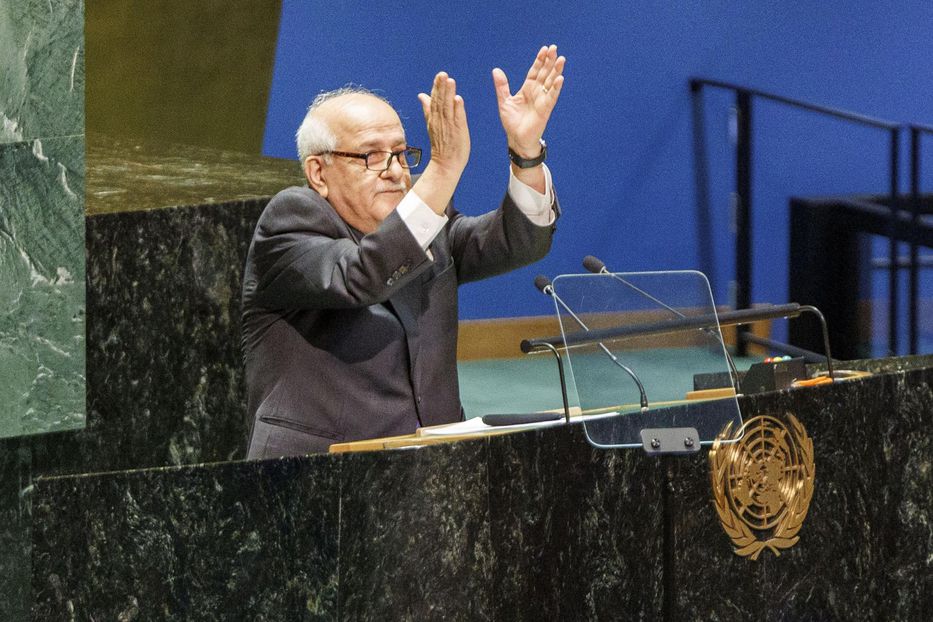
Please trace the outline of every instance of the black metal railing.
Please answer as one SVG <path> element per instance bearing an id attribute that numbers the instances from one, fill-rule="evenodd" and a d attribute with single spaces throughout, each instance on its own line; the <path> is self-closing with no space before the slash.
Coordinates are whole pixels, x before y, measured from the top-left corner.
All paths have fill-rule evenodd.
<path id="1" fill-rule="evenodd" d="M 919 124 L 909 124 L 910 138 L 910 190 L 911 212 L 911 226 L 915 228 L 919 227 L 920 209 L 921 204 L 920 175 L 921 139 L 923 134 L 933 135 L 933 127 Z M 919 269 L 923 267 L 918 257 L 918 244 L 916 240 L 911 240 L 910 244 L 908 286 L 909 324 L 909 347 L 912 354 L 917 353 L 919 344 Z"/>
<path id="2" fill-rule="evenodd" d="M 710 87 L 729 90 L 735 92 L 736 124 L 736 175 L 734 205 L 734 221 L 736 234 L 735 299 L 733 304 L 737 308 L 751 307 L 752 261 L 751 255 L 752 179 L 752 104 L 754 97 L 881 130 L 887 133 L 889 165 L 888 205 L 890 217 L 887 235 L 889 243 L 888 292 L 888 351 L 894 355 L 898 350 L 898 242 L 901 237 L 898 213 L 900 209 L 899 180 L 900 135 L 902 128 L 909 127 L 911 137 L 911 222 L 914 227 L 918 225 L 920 214 L 920 139 L 922 134 L 933 134 L 933 127 L 915 124 L 908 125 L 875 118 L 848 111 L 815 104 L 722 81 L 691 77 L 690 85 L 695 111 L 701 107 L 703 87 Z M 918 345 L 918 262 L 916 241 L 911 241 L 909 262 L 910 352 L 916 353 Z M 699 150 L 695 148 L 694 155 L 699 170 Z M 745 354 L 744 345 L 740 345 L 739 354 Z M 744 344 L 744 339 L 739 339 L 738 344 Z"/>

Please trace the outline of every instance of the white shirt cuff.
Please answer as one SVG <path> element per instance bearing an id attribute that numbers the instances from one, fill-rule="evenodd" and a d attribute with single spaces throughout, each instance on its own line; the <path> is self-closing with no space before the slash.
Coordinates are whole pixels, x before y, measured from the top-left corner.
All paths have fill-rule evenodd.
<path id="1" fill-rule="evenodd" d="M 429 246 L 448 221 L 448 217 L 444 215 L 438 215 L 421 200 L 414 191 L 410 190 L 395 209 L 423 250 L 427 251 Z"/>
<path id="2" fill-rule="evenodd" d="M 553 191 L 551 175 L 546 165 L 542 164 L 545 177 L 545 194 L 540 193 L 517 178 L 509 166 L 510 174 L 508 192 L 514 202 L 519 209 L 532 223 L 538 226 L 547 226 L 553 224 L 555 217 L 552 207 L 553 203 Z"/>

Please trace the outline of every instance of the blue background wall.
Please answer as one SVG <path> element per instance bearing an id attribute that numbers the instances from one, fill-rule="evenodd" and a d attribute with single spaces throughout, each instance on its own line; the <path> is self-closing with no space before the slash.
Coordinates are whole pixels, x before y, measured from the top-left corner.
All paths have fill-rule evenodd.
<path id="1" fill-rule="evenodd" d="M 445 70 L 455 77 L 466 102 L 473 142 L 471 160 L 455 199 L 462 212 L 480 213 L 499 203 L 507 178 L 506 145 L 497 114 L 490 70 L 501 65 L 515 90 L 539 46 L 554 41 L 568 58 L 565 88 L 546 134 L 551 150 L 549 160 L 564 211 L 552 253 L 538 265 L 461 290 L 463 319 L 548 314 L 553 308 L 532 286 L 533 275 L 578 272 L 584 254 L 599 255 L 614 270 L 701 269 L 710 276 L 717 302 L 727 303 L 733 270 L 734 240 L 729 228 L 734 148 L 729 138 L 731 94 L 710 90 L 704 102 L 712 206 L 708 221 L 696 210 L 689 76 L 711 77 L 895 121 L 933 123 L 930 64 L 933 54 L 933 3 L 877 3 L 853 0 L 814 3 L 734 2 L 477 2 L 453 4 L 417 0 L 395 5 L 349 2 L 284 1 L 264 143 L 265 155 L 294 158 L 293 134 L 314 94 L 352 81 L 382 91 L 400 111 L 412 145 L 429 146 L 416 93 L 429 87 L 435 71 Z M 754 231 L 755 257 L 753 300 L 781 302 L 787 298 L 788 196 L 887 192 L 887 134 L 762 102 L 755 109 Z M 933 139 L 929 137 L 923 164 L 927 190 L 933 190 Z M 906 149 L 901 173 L 902 187 L 907 188 Z"/>

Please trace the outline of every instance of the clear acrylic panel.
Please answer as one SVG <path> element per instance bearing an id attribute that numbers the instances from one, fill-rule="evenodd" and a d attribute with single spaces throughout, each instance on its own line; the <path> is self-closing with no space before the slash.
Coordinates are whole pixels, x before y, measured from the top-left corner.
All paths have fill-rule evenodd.
<path id="1" fill-rule="evenodd" d="M 730 421 L 734 430 L 742 426 L 729 357 L 722 337 L 709 284 L 704 274 L 694 271 L 562 275 L 552 281 L 573 387 L 584 415 L 584 426 L 588 440 L 598 447 L 641 447 L 643 429 L 695 427 L 701 443 L 711 443 Z M 702 379 L 718 378 L 719 385 L 733 390 L 728 397 L 690 396 L 697 374 Z"/>

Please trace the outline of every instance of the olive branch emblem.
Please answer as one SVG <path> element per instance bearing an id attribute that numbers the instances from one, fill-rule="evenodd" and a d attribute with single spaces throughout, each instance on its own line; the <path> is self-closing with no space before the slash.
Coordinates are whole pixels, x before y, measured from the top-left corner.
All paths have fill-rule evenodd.
<path id="1" fill-rule="evenodd" d="M 751 419 L 731 437 L 732 422 L 728 424 L 715 440 L 709 455 L 714 506 L 723 528 L 732 541 L 737 555 L 757 560 L 763 549 L 771 550 L 776 556 L 799 541 L 798 535 L 808 511 L 814 488 L 815 463 L 812 439 L 807 436 L 804 426 L 791 414 L 787 413 L 788 427 L 774 417 L 762 416 Z M 727 445 L 723 442 L 730 438 L 741 439 Z"/>

